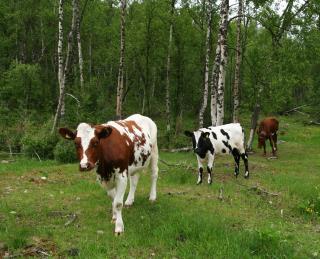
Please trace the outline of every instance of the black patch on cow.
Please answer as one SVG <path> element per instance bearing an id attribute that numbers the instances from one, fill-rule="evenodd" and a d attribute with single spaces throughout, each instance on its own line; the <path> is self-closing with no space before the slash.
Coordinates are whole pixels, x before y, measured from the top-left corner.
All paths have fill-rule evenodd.
<path id="1" fill-rule="evenodd" d="M 215 132 L 212 131 L 211 133 L 212 133 L 213 138 L 217 140 L 217 136 Z"/>
<path id="2" fill-rule="evenodd" d="M 236 177 L 237 177 L 239 173 L 240 159 L 240 153 L 238 149 L 234 148 L 233 147 L 232 154 L 233 155 L 236 165 L 235 164 L 235 169 L 234 173 Z"/>
<path id="3" fill-rule="evenodd" d="M 200 158 L 204 159 L 208 151 L 210 151 L 211 154 L 214 154 L 214 148 L 212 143 L 209 137 L 210 133 L 211 132 L 202 132 L 198 140 L 197 146 L 194 151 Z"/>
<path id="4" fill-rule="evenodd" d="M 223 135 L 225 135 L 228 140 L 230 139 L 230 137 L 228 133 L 222 129 L 220 130 Z"/>
<path id="5" fill-rule="evenodd" d="M 109 181 L 114 174 L 115 172 L 114 168 L 110 165 L 106 165 L 105 163 L 101 162 L 99 162 L 96 172 L 100 175 L 101 179 L 102 180 Z"/>
<path id="6" fill-rule="evenodd" d="M 203 175 L 203 169 L 201 166 L 199 169 L 199 174 L 198 172 L 200 179 L 199 183 L 198 181 L 197 184 L 201 184 L 202 183 Z"/>
<path id="7" fill-rule="evenodd" d="M 226 151 L 223 147 L 222 152 L 222 153 L 226 153 Z"/>
<path id="8" fill-rule="evenodd" d="M 232 153 L 232 148 L 228 142 L 223 140 L 224 141 L 222 141 L 225 146 L 229 149 L 230 153 Z"/>

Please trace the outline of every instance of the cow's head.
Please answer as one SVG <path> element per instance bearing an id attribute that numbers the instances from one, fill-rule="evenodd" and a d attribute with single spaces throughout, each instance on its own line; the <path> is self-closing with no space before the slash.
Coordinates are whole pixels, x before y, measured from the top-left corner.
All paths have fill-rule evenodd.
<path id="1" fill-rule="evenodd" d="M 263 131 L 259 131 L 257 132 L 258 136 L 258 148 L 260 148 L 265 145 L 265 141 L 267 136 L 266 132 L 262 130 Z"/>
<path id="2" fill-rule="evenodd" d="M 192 138 L 194 152 L 201 158 L 203 159 L 205 158 L 208 151 L 210 151 L 212 154 L 214 151 L 214 149 L 211 141 L 209 137 L 210 136 L 210 132 L 203 132 L 199 133 L 200 135 L 198 139 L 198 141 L 196 141 L 196 137 L 194 133 L 189 131 L 185 131 L 185 135 Z"/>
<path id="3" fill-rule="evenodd" d="M 112 128 L 108 126 L 96 125 L 98 126 L 93 126 L 86 123 L 82 123 L 78 125 L 76 132 L 74 132 L 69 129 L 65 128 L 60 128 L 59 132 L 61 136 L 68 140 L 73 140 L 75 144 L 77 155 L 77 157 L 80 162 L 80 171 L 88 171 L 94 168 L 97 163 L 98 163 L 101 146 L 100 148 L 100 140 L 109 136 L 112 132 Z"/>

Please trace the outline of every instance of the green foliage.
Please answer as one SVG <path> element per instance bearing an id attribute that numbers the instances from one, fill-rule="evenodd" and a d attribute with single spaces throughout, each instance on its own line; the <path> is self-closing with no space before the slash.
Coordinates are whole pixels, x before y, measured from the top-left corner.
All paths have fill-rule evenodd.
<path id="1" fill-rule="evenodd" d="M 71 163 L 76 161 L 76 154 L 74 144 L 72 141 L 68 141 L 64 139 L 60 139 L 54 149 L 54 159 L 59 162 L 64 163 Z"/>
<path id="2" fill-rule="evenodd" d="M 49 133 L 52 125 L 52 121 L 50 119 L 46 124 L 40 125 L 29 125 L 26 130 L 24 135 L 21 140 L 22 146 L 22 150 L 25 154 L 25 155 L 29 157 L 33 157 L 43 159 L 54 159 L 54 149 L 56 145 L 58 140 L 57 135 Z"/>

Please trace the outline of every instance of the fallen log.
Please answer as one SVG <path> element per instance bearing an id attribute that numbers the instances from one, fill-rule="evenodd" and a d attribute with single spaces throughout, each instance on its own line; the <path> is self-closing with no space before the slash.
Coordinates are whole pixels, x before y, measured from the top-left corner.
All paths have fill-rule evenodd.
<path id="1" fill-rule="evenodd" d="M 170 153 L 181 152 L 187 152 L 192 150 L 194 148 L 190 147 L 183 147 L 183 148 L 167 149 L 161 149 L 161 151 L 170 152 Z"/>

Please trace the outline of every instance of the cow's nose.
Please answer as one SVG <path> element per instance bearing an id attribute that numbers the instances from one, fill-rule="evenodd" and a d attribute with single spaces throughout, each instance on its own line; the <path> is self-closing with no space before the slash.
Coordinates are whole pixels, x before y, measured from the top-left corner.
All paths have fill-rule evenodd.
<path id="1" fill-rule="evenodd" d="M 87 164 L 89 163 L 80 163 L 80 168 L 83 169 L 87 169 L 89 165 Z"/>

